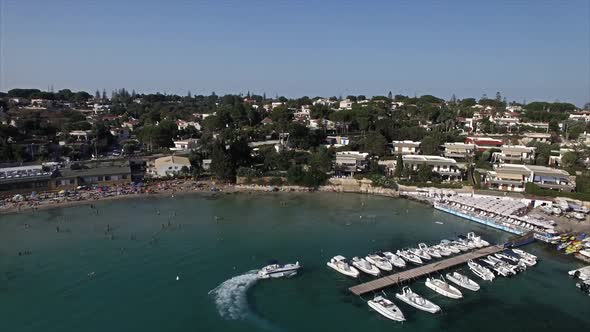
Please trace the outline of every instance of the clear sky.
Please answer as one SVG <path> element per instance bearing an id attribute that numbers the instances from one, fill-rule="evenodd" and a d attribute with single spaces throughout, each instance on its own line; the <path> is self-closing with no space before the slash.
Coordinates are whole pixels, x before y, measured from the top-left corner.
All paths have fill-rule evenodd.
<path id="1" fill-rule="evenodd" d="M 580 106 L 590 101 L 590 0 L 436 1 L 326 1 L 322 0 L 266 1 L 126 1 L 0 0 L 0 91 L 23 87 L 86 90 L 126 88 L 142 92 L 162 92 L 184 94 L 189 90 L 194 94 L 253 92 L 270 96 L 335 96 L 351 94 L 384 95 L 389 91 L 410 95 L 432 94 L 448 99 L 454 93 L 459 98 L 471 96 L 478 98 L 485 93 L 492 98 L 498 90 L 511 101 L 556 100 L 572 102 Z"/>

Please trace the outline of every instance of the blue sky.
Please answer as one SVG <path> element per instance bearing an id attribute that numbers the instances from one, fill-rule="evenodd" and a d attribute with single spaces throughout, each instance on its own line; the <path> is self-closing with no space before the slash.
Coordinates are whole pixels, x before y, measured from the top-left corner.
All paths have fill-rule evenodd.
<path id="1" fill-rule="evenodd" d="M 511 101 L 556 100 L 572 102 L 580 106 L 590 101 L 590 0 L 546 1 L 392 1 L 206 1 L 61 1 L 0 0 L 0 91 L 23 87 L 87 90 L 125 88 L 143 92 L 164 91 L 168 93 L 236 93 L 249 91 L 272 96 L 335 96 L 351 94 L 384 95 L 389 91 L 410 95 L 432 94 L 448 99 L 453 94 L 462 97 L 494 96 L 498 90 Z"/>

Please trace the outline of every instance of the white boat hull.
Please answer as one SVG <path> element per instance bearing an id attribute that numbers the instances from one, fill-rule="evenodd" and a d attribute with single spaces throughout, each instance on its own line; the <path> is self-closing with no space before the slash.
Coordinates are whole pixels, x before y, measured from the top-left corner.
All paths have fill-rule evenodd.
<path id="1" fill-rule="evenodd" d="M 477 291 L 481 288 L 480 287 L 476 282 L 466 277 L 464 277 L 468 280 L 464 280 L 459 277 L 455 277 L 455 275 L 450 273 L 446 274 L 446 279 L 463 288 L 472 291 Z"/>
<path id="2" fill-rule="evenodd" d="M 327 265 L 329 267 L 340 273 L 350 277 L 357 278 L 359 275 L 359 271 L 357 270 L 353 267 L 349 267 L 350 270 L 345 270 L 341 268 L 334 263 L 330 262 L 328 262 Z"/>
<path id="3" fill-rule="evenodd" d="M 440 307 L 429 301 L 428 302 L 433 305 L 431 306 L 422 306 L 415 303 L 412 300 L 401 294 L 396 294 L 396 298 L 417 309 L 431 313 L 436 313 L 440 311 Z"/>
<path id="4" fill-rule="evenodd" d="M 445 286 L 439 285 L 437 280 L 432 280 L 428 278 L 425 284 L 427 287 L 436 292 L 440 294 L 449 298 L 455 299 L 459 299 L 463 297 L 461 292 L 456 288 L 450 285 L 445 283 Z"/>
<path id="5" fill-rule="evenodd" d="M 405 318 L 402 312 L 396 307 L 397 308 L 397 312 L 393 312 L 384 307 L 378 303 L 374 302 L 370 300 L 370 301 L 367 302 L 369 306 L 370 307 L 377 312 L 383 316 L 389 319 L 396 321 L 401 322 L 405 321 Z"/>

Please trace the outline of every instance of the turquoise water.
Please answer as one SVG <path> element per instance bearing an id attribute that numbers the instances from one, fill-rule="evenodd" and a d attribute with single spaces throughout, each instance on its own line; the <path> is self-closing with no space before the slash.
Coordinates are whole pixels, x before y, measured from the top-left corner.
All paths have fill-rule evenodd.
<path id="1" fill-rule="evenodd" d="M 390 321 L 369 310 L 364 299 L 351 294 L 346 289 L 358 282 L 328 269 L 325 264 L 334 255 L 361 256 L 379 249 L 397 249 L 423 242 L 432 243 L 474 230 L 492 243 L 511 236 L 441 212 L 421 204 L 404 200 L 349 194 L 313 194 L 223 195 L 215 198 L 198 195 L 96 203 L 98 214 L 88 206 L 82 206 L 0 217 L 0 331 L 392 331 L 483 331 L 514 330 L 557 331 L 587 329 L 590 325 L 590 298 L 580 293 L 566 272 L 581 265 L 569 257 L 555 254 L 554 250 L 542 244 L 528 245 L 526 249 L 542 258 L 537 266 L 516 277 L 485 283 L 477 294 L 465 291 L 463 300 L 446 299 L 427 289 L 420 280 L 411 284 L 414 290 L 442 307 L 443 312 L 435 315 L 417 311 L 394 298 L 397 288 L 385 289 L 386 293 L 405 313 L 407 321 L 403 324 Z M 257 281 L 248 272 L 265 265 L 271 258 L 287 262 L 301 261 L 305 269 L 295 278 Z M 18 256 L 19 251 L 31 251 L 30 255 Z"/>

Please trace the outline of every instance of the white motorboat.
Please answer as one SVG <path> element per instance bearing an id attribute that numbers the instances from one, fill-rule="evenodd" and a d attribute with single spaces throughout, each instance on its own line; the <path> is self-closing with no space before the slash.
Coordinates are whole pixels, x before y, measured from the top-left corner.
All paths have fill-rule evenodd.
<path id="1" fill-rule="evenodd" d="M 513 248 L 515 249 L 512 249 L 513 252 L 522 257 L 526 257 L 532 260 L 536 260 L 535 261 L 538 259 L 537 256 L 534 255 L 519 249 Z"/>
<path id="2" fill-rule="evenodd" d="M 359 271 L 355 268 L 351 266 L 346 262 L 346 258 L 340 255 L 333 257 L 327 264 L 329 267 L 345 275 L 355 278 L 359 276 Z"/>
<path id="3" fill-rule="evenodd" d="M 446 248 L 452 252 L 453 254 L 457 254 L 461 252 L 460 248 L 459 248 L 449 240 L 442 240 L 440 244 L 441 246 Z"/>
<path id="4" fill-rule="evenodd" d="M 517 272 L 522 272 L 526 270 L 527 266 L 520 258 L 521 257 L 517 257 L 504 253 L 498 253 L 494 254 L 494 256 L 499 259 L 503 260 L 509 264 L 509 265 L 516 266 L 516 268 L 515 268 Z"/>
<path id="5" fill-rule="evenodd" d="M 385 271 L 391 271 L 393 268 L 392 264 L 386 259 L 376 254 L 371 254 L 365 257 L 365 259 L 370 263 L 382 270 Z"/>
<path id="6" fill-rule="evenodd" d="M 272 264 L 264 267 L 258 271 L 258 277 L 262 279 L 272 278 L 289 277 L 297 274 L 297 270 L 300 268 L 299 261 L 294 264 L 284 264 L 286 265 Z"/>
<path id="7" fill-rule="evenodd" d="M 397 255 L 390 252 L 383 252 L 384 257 L 395 266 L 398 267 L 403 268 L 406 266 L 406 262 L 402 258 Z"/>
<path id="8" fill-rule="evenodd" d="M 377 296 L 372 300 L 367 301 L 367 303 L 371 308 L 379 313 L 385 317 L 392 320 L 402 322 L 406 320 L 401 310 L 391 301 L 381 296 Z"/>
<path id="9" fill-rule="evenodd" d="M 453 252 L 446 246 L 440 244 L 432 247 L 433 248 L 437 250 L 442 256 L 449 256 L 453 254 Z"/>
<path id="10" fill-rule="evenodd" d="M 483 280 L 486 281 L 492 281 L 496 277 L 495 276 L 492 271 L 491 271 L 487 268 L 479 264 L 472 260 L 468 260 L 468 266 L 472 272 Z"/>
<path id="11" fill-rule="evenodd" d="M 444 296 L 454 299 L 459 299 L 463 297 L 461 292 L 455 287 L 449 284 L 445 281 L 441 279 L 431 278 L 427 278 L 425 285 L 429 288 L 438 293 Z"/>
<path id="12" fill-rule="evenodd" d="M 378 276 L 380 274 L 380 270 L 375 266 L 373 265 L 363 258 L 356 257 L 352 257 L 352 265 L 357 268 L 361 271 L 374 276 Z"/>
<path id="13" fill-rule="evenodd" d="M 407 286 L 403 287 L 403 288 L 401 293 L 396 293 L 396 297 L 402 301 L 420 310 L 427 311 L 425 312 L 435 313 L 441 310 L 439 306 L 426 299 L 419 295 L 415 293 Z"/>
<path id="14" fill-rule="evenodd" d="M 515 275 L 515 272 L 504 262 L 492 256 L 487 256 L 486 258 L 482 258 L 481 261 L 487 264 L 492 269 L 502 276 L 507 277 L 514 275 Z"/>
<path id="15" fill-rule="evenodd" d="M 399 256 L 408 262 L 410 262 L 419 265 L 423 263 L 421 259 L 420 258 L 409 251 L 403 250 L 399 250 L 395 253 Z"/>
<path id="16" fill-rule="evenodd" d="M 484 240 L 479 236 L 478 236 L 473 232 L 469 232 L 467 235 L 467 239 L 472 241 L 475 242 L 478 247 L 483 247 L 491 245 L 488 242 Z"/>
<path id="17" fill-rule="evenodd" d="M 461 244 L 469 249 L 473 249 L 478 248 L 478 244 L 475 243 L 475 242 L 468 239 L 464 236 L 460 235 L 459 234 L 457 242 L 461 243 Z"/>
<path id="18" fill-rule="evenodd" d="M 409 248 L 408 251 L 417 256 L 423 260 L 429 260 L 433 258 L 428 254 L 428 253 L 421 250 L 422 249 L 414 248 Z"/>
<path id="19" fill-rule="evenodd" d="M 425 243 L 421 243 L 419 244 L 419 248 L 422 252 L 426 252 L 429 256 L 436 258 L 441 258 L 442 256 L 437 250 L 432 247 L 428 247 Z"/>
<path id="20" fill-rule="evenodd" d="M 457 241 L 451 241 L 451 244 L 455 246 L 454 247 L 458 249 L 462 252 L 464 252 L 470 250 L 470 248 L 462 243 Z"/>
<path id="21" fill-rule="evenodd" d="M 446 279 L 450 281 L 463 288 L 473 291 L 477 291 L 481 288 L 480 287 L 477 283 L 466 276 L 461 274 L 457 272 L 452 272 L 454 273 L 447 273 L 446 275 Z"/>

